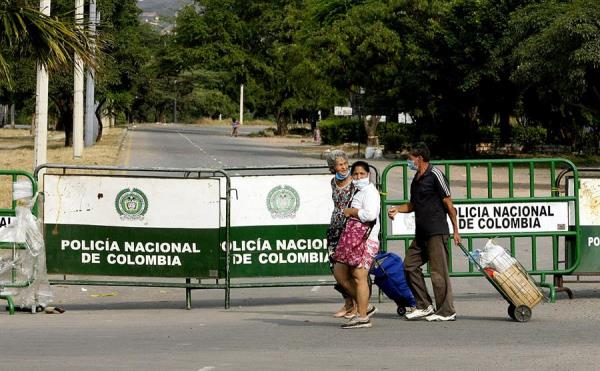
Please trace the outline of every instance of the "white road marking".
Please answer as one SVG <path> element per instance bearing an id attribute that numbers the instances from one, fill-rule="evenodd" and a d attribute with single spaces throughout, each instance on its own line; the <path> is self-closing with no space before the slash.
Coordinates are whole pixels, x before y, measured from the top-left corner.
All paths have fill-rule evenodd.
<path id="1" fill-rule="evenodd" d="M 178 133 L 179 135 L 186 139 L 189 143 L 195 147 L 201 152 L 207 155 L 209 155 L 202 147 L 195 143 L 189 138 L 185 135 L 179 132 Z M 219 161 L 217 158 L 213 157 L 212 159 L 216 162 L 222 165 L 223 165 L 223 162 Z"/>

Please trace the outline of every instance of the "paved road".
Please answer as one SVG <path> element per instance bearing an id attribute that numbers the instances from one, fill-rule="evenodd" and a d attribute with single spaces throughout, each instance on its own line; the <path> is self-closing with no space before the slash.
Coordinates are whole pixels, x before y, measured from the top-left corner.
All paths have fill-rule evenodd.
<path id="1" fill-rule="evenodd" d="M 456 279 L 454 283 L 458 320 L 453 323 L 406 322 L 395 315 L 395 305 L 387 301 L 378 305 L 381 311 L 373 318 L 374 328 L 364 330 L 341 330 L 340 321 L 330 317 L 340 304 L 339 296 L 329 287 L 246 289 L 232 290 L 232 309 L 223 310 L 223 291 L 194 291 L 193 310 L 184 311 L 184 292 L 176 289 L 60 286 L 54 287 L 56 301 L 68 310 L 63 314 L 18 314 L 12 317 L 0 312 L 0 369 L 14 368 L 28 370 L 103 369 L 248 370 L 396 370 L 400 369 L 459 370 L 503 369 L 512 370 L 596 370 L 600 361 L 600 311 L 600 284 L 582 284 L 574 286 L 577 299 L 572 302 L 561 297 L 557 304 L 542 304 L 534 309 L 534 318 L 526 324 L 511 322 L 506 314 L 507 304 L 481 279 Z M 130 149 L 123 161 L 131 166 L 212 167 L 254 165 L 320 163 L 317 158 L 289 150 L 257 138 L 229 137 L 227 128 L 211 127 L 197 130 L 181 129 L 166 133 L 147 130 L 133 130 L 125 147 Z M 244 127 L 241 134 L 256 129 Z"/>
<path id="2" fill-rule="evenodd" d="M 189 127 L 178 125 L 142 125 L 133 128 L 129 133 L 128 150 L 124 154 L 123 164 L 138 167 L 154 167 L 158 166 L 167 167 L 190 168 L 198 167 L 209 168 L 219 168 L 249 166 L 325 164 L 323 161 L 310 156 L 304 156 L 296 151 L 284 148 L 273 140 L 259 137 L 249 138 L 246 134 L 264 129 L 264 127 L 246 126 L 241 127 L 239 137 L 230 137 L 230 128 L 217 126 L 199 127 Z"/>

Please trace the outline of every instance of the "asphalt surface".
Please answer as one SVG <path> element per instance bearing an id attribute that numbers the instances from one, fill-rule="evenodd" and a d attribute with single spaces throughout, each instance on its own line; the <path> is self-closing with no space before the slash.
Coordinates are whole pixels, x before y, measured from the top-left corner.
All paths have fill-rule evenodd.
<path id="1" fill-rule="evenodd" d="M 343 330 L 338 326 L 343 322 L 331 316 L 341 304 L 339 294 L 329 287 L 233 289 L 230 310 L 223 309 L 224 293 L 219 290 L 200 290 L 193 293 L 193 310 L 185 310 L 184 291 L 180 289 L 76 286 L 54 286 L 55 304 L 67 310 L 62 314 L 0 313 L 0 369 L 43 370 L 83 369 L 174 370 L 396 370 L 404 369 L 435 370 L 596 370 L 600 361 L 600 310 L 600 283 L 573 284 L 576 299 L 570 301 L 561 293 L 556 304 L 542 303 L 534 309 L 531 321 L 524 323 L 513 322 L 506 314 L 507 304 L 482 278 L 453 279 L 458 320 L 451 323 L 408 322 L 397 317 L 395 304 L 385 300 L 378 305 L 371 329 Z M 141 167 L 216 167 L 322 164 L 318 151 L 308 143 L 296 143 L 296 151 L 287 142 L 244 137 L 247 133 L 261 128 L 242 127 L 240 138 L 230 138 L 228 128 L 211 127 L 198 129 L 151 125 L 131 130 L 123 147 L 123 165 Z M 386 161 L 374 162 L 381 170 Z"/>
<path id="2" fill-rule="evenodd" d="M 324 165 L 324 161 L 318 158 L 302 155 L 291 149 L 287 149 L 285 145 L 273 138 L 255 137 L 247 137 L 248 133 L 265 129 L 258 126 L 244 126 L 240 128 L 240 137 L 230 137 L 230 128 L 217 126 L 195 127 L 189 127 L 173 125 L 138 125 L 130 130 L 127 146 L 128 150 L 124 155 L 123 163 L 130 166 L 141 167 L 156 167 L 197 168 L 197 167 L 218 169 L 232 167 L 253 167 L 279 165 L 310 165 L 315 164 Z"/>

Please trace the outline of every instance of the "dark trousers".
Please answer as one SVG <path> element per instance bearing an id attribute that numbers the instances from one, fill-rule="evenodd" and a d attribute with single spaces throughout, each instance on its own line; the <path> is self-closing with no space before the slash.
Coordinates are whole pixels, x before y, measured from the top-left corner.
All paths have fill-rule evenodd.
<path id="1" fill-rule="evenodd" d="M 448 262 L 448 252 L 447 245 L 448 235 L 435 235 L 427 238 L 413 240 L 407 252 L 404 264 L 407 281 L 415 297 L 418 309 L 424 309 L 431 305 L 432 301 L 427 289 L 421 267 L 426 263 L 429 263 L 431 274 L 431 278 L 436 304 L 436 314 L 443 316 L 449 316 L 455 313 L 451 286 L 449 277 Z"/>

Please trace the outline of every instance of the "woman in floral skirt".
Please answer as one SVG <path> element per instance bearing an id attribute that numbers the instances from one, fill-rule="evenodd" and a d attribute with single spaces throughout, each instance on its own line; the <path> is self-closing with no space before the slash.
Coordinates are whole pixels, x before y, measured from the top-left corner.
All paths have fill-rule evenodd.
<path id="1" fill-rule="evenodd" d="M 347 329 L 371 327 L 370 316 L 377 311 L 377 308 L 368 304 L 370 293 L 369 294 L 368 276 L 373 260 L 379 249 L 379 242 L 378 238 L 379 230 L 380 194 L 374 185 L 370 181 L 370 172 L 368 162 L 358 161 L 353 164 L 351 169 L 352 181 L 356 191 L 353 195 L 349 206 L 343 210 L 344 215 L 348 218 L 333 255 L 334 265 L 334 275 L 336 279 L 357 304 L 357 314 L 341 327 Z"/>

